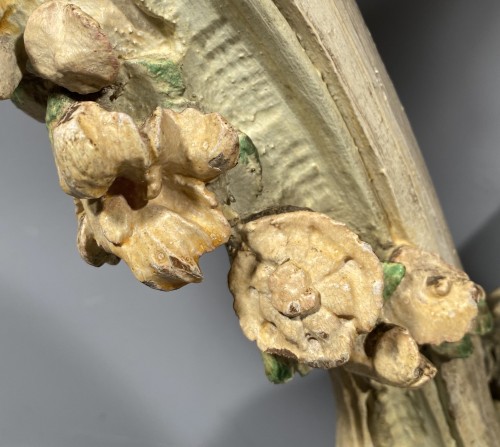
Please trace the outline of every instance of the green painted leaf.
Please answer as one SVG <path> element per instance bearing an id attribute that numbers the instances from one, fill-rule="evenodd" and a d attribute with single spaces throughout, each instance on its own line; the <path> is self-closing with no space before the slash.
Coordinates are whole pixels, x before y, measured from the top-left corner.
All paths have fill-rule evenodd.
<path id="1" fill-rule="evenodd" d="M 48 96 L 46 114 L 45 119 L 46 125 L 49 130 L 61 120 L 66 112 L 76 101 L 63 93 L 54 93 Z"/>
<path id="2" fill-rule="evenodd" d="M 258 162 L 259 158 L 257 149 L 251 139 L 245 133 L 240 133 L 239 138 L 239 142 L 240 152 L 239 161 L 243 164 L 248 164 L 251 158 L 255 158 Z"/>
<path id="3" fill-rule="evenodd" d="M 262 352 L 262 356 L 264 367 L 265 373 L 269 381 L 275 384 L 281 384 L 286 382 L 292 379 L 295 371 L 294 361 L 290 359 L 276 355 Z"/>
<path id="4" fill-rule="evenodd" d="M 485 335 L 493 330 L 494 322 L 493 316 L 488 306 L 487 302 L 483 299 L 478 302 L 478 315 L 476 319 L 474 328 L 473 333 L 480 335 Z"/>
<path id="5" fill-rule="evenodd" d="M 302 377 L 306 376 L 312 370 L 308 365 L 300 363 L 295 360 L 274 354 L 263 352 L 261 352 L 266 376 L 270 382 L 277 384 L 285 383 L 291 380 L 296 371 Z"/>
<path id="6" fill-rule="evenodd" d="M 433 347 L 434 351 L 443 356 L 449 359 L 460 358 L 467 358 L 472 354 L 473 350 L 473 346 L 471 337 L 467 333 L 460 341 L 456 342 L 445 342 L 439 345 Z"/>
<path id="7" fill-rule="evenodd" d="M 178 65 L 172 61 L 167 59 L 143 59 L 138 62 L 146 69 L 148 73 L 158 84 L 158 89 L 161 91 L 171 91 L 171 93 L 181 94 L 185 91 L 185 86 L 183 80 L 182 73 Z"/>
<path id="8" fill-rule="evenodd" d="M 383 296 L 385 301 L 390 298 L 404 277 L 406 272 L 405 266 L 403 264 L 390 262 L 382 262 L 384 277 L 384 287 Z"/>

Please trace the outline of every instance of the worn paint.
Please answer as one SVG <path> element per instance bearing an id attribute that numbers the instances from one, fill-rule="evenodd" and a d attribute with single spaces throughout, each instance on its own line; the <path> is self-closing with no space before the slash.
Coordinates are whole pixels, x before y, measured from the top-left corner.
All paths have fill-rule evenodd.
<path id="1" fill-rule="evenodd" d="M 185 89 L 182 74 L 180 67 L 171 60 L 151 59 L 147 60 L 141 60 L 137 62 L 145 67 L 149 75 L 158 82 L 159 86 L 161 86 L 163 90 L 168 90 L 173 95 L 182 95 Z"/>
<path id="2" fill-rule="evenodd" d="M 47 101 L 46 118 L 45 117 L 46 124 L 49 129 L 59 121 L 66 111 L 71 105 L 77 102 L 71 98 L 63 93 L 56 93 L 49 96 Z"/>

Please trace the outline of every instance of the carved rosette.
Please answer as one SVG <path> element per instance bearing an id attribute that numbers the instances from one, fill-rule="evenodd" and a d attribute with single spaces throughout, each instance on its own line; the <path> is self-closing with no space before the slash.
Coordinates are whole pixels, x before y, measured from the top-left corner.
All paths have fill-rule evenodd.
<path id="1" fill-rule="evenodd" d="M 369 332 L 375 325 L 382 306 L 383 274 L 379 260 L 368 245 L 360 241 L 356 235 L 343 224 L 334 221 L 325 215 L 308 211 L 296 211 L 263 217 L 240 225 L 238 229 L 242 241 L 232 265 L 229 280 L 230 288 L 235 298 L 234 306 L 244 333 L 250 340 L 256 340 L 259 348 L 265 352 L 291 358 L 314 367 L 330 368 L 346 363 L 349 359 L 357 334 Z"/>

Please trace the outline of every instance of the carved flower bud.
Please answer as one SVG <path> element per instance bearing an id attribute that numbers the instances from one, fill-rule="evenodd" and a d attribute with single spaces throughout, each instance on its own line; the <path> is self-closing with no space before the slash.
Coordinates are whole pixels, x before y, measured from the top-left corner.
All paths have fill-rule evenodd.
<path id="1" fill-rule="evenodd" d="M 55 0 L 44 3 L 32 13 L 27 22 L 24 37 L 25 47 L 33 69 L 37 74 L 71 91 L 83 94 L 96 92 L 113 83 L 118 75 L 119 61 L 108 38 L 97 21 L 84 12 L 76 5 L 66 2 Z"/>
<path id="2" fill-rule="evenodd" d="M 229 124 L 217 113 L 204 114 L 195 109 L 189 108 L 180 113 L 167 109 L 157 108 L 144 125 L 143 131 L 147 136 L 152 150 L 166 171 L 197 178 L 204 181 L 209 181 L 236 165 L 239 152 L 239 143 L 238 136 L 233 127 Z"/>
<path id="3" fill-rule="evenodd" d="M 406 388 L 414 388 L 422 386 L 434 377 L 437 371 L 433 364 L 420 353 L 418 345 L 406 329 L 399 326 L 384 324 L 380 324 L 369 334 L 359 336 L 356 340 L 350 360 L 344 367 L 349 371 L 369 378 L 388 385 Z"/>
<path id="4" fill-rule="evenodd" d="M 312 287 L 309 274 L 291 262 L 287 261 L 274 270 L 270 277 L 268 283 L 272 305 L 281 313 L 291 318 L 301 316 L 305 316 L 318 310 L 320 305 L 320 299 L 319 292 Z"/>
<path id="5" fill-rule="evenodd" d="M 424 384 L 434 377 L 437 371 L 430 361 L 423 356 L 419 351 L 419 346 L 406 329 L 398 326 L 388 328 L 378 337 L 373 349 L 372 358 L 374 369 L 381 381 L 395 386 L 416 388 Z M 369 340 L 370 336 L 366 338 Z"/>
<path id="6" fill-rule="evenodd" d="M 404 246 L 396 250 L 391 260 L 403 264 L 406 269 L 406 274 L 394 293 L 385 303 L 382 313 L 383 321 L 406 327 L 418 344 L 440 344 L 444 342 L 453 342 L 461 340 L 467 332 L 471 330 L 478 313 L 477 303 L 483 294 L 482 289 L 472 282 L 464 272 L 446 263 L 437 255 L 409 246 Z"/>
<path id="7" fill-rule="evenodd" d="M 359 241 L 358 236 L 341 223 L 336 222 L 325 215 L 309 211 L 294 211 L 285 213 L 265 216 L 238 226 L 242 241 L 233 262 L 229 277 L 229 285 L 235 299 L 234 306 L 244 333 L 250 340 L 255 340 L 262 351 L 290 358 L 314 367 L 330 368 L 345 363 L 349 358 L 356 334 L 370 331 L 376 323 L 382 304 L 383 273 L 379 260 L 368 245 Z"/>
<path id="8" fill-rule="evenodd" d="M 67 193 L 78 198 L 99 198 L 105 194 L 118 177 L 123 177 L 138 181 L 145 181 L 145 171 L 151 162 L 148 150 L 133 120 L 127 114 L 107 111 L 94 102 L 84 102 L 73 105 L 53 128 L 51 136 L 54 155 L 62 189 Z"/>

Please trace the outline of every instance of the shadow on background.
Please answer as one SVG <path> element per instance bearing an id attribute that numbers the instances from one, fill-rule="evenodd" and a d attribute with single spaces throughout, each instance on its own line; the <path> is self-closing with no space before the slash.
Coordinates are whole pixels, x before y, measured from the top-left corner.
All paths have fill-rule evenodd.
<path id="1" fill-rule="evenodd" d="M 474 281 L 482 285 L 487 292 L 491 291 L 495 288 L 500 286 L 500 207 L 497 212 L 474 234 L 459 248 L 459 253 L 465 270 Z"/>

